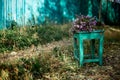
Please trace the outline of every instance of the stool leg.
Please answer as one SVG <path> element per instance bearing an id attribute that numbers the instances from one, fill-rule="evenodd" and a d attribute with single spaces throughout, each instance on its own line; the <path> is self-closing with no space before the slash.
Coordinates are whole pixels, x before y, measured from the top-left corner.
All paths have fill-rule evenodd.
<path id="1" fill-rule="evenodd" d="M 75 38 L 73 39 L 74 49 L 74 57 L 77 58 L 77 39 Z"/>
<path id="2" fill-rule="evenodd" d="M 99 43 L 99 65 L 102 65 L 102 59 L 103 55 L 102 57 L 103 53 L 103 42 L 104 40 L 102 36 Z"/>
<path id="3" fill-rule="evenodd" d="M 96 56 L 94 55 L 95 53 L 95 39 L 92 39 L 91 42 L 91 49 L 92 59 Z"/>
<path id="4" fill-rule="evenodd" d="M 83 50 L 83 40 L 82 39 L 78 40 L 80 41 L 79 44 L 80 45 L 79 49 L 80 53 L 79 51 L 80 56 L 79 54 L 79 60 L 80 66 L 83 66 L 83 64 L 84 55 Z"/>

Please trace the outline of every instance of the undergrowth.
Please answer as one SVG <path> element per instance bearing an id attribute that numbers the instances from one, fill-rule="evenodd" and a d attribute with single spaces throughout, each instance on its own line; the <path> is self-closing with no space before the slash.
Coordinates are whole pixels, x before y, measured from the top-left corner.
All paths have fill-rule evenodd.
<path id="1" fill-rule="evenodd" d="M 58 50 L 52 49 L 54 50 L 48 53 L 40 53 L 37 57 L 27 58 L 21 58 L 17 61 L 11 63 L 9 62 L 4 63 L 0 64 L 0 79 L 3 80 L 38 80 L 36 79 L 45 80 L 52 80 L 50 79 L 56 80 L 67 80 L 67 75 L 64 75 L 64 72 L 69 71 L 69 72 L 73 72 L 77 70 L 77 66 L 76 62 L 71 62 L 74 61 L 72 52 L 73 48 L 71 44 L 70 46 L 58 47 L 59 48 Z M 56 79 L 55 75 L 57 72 L 58 76 L 59 74 L 58 79 Z M 59 56 L 56 56 L 57 55 Z M 63 74 L 60 74 L 61 73 Z M 61 77 L 62 76 L 64 77 Z"/>
<path id="2" fill-rule="evenodd" d="M 67 43 L 62 46 L 56 45 L 51 52 L 47 53 L 38 53 L 40 54 L 36 57 L 28 58 L 21 58 L 16 62 L 11 62 L 13 63 L 8 62 L 2 63 L 0 65 L 0 80 L 119 80 L 119 73 L 120 75 L 119 69 L 120 71 L 119 65 L 120 61 L 119 51 L 117 49 L 119 45 L 114 44 L 110 44 L 109 46 L 105 44 L 104 48 L 103 61 L 103 66 L 99 66 L 98 64 L 94 63 L 89 63 L 84 65 L 84 67 L 80 68 L 77 60 L 74 59 L 73 54 L 73 49 L 72 42 L 70 42 L 70 45 L 65 45 L 69 43 Z M 70 27 L 69 25 L 65 25 L 61 27 L 61 25 L 55 26 L 57 25 L 55 25 L 51 27 L 48 25 L 46 26 L 27 27 L 21 28 L 17 28 L 13 30 L 4 30 L 0 31 L 0 50 L 1 52 L 4 51 L 16 50 L 26 48 L 32 45 L 33 44 L 37 46 L 39 44 L 45 44 L 49 42 L 56 41 L 63 39 L 65 37 L 69 37 L 69 32 L 68 32 Z M 89 47 L 89 44 L 86 44 L 83 46 L 88 47 Z M 87 48 L 85 50 L 85 52 L 88 52 L 90 50 L 86 50 Z M 116 53 L 115 51 L 116 49 Z"/>
<path id="3" fill-rule="evenodd" d="M 3 52 L 15 50 L 25 49 L 31 46 L 32 45 L 38 46 L 36 45 L 41 44 L 43 44 L 41 45 L 48 43 L 49 43 L 53 41 L 57 41 L 63 39 L 65 36 L 66 38 L 69 37 L 69 30 L 71 26 L 70 25 L 66 25 L 66 24 L 64 25 L 51 25 L 53 26 L 49 25 L 34 26 L 32 27 L 16 27 L 12 29 L 8 29 L 2 30 L 0 32 L 0 52 Z"/>

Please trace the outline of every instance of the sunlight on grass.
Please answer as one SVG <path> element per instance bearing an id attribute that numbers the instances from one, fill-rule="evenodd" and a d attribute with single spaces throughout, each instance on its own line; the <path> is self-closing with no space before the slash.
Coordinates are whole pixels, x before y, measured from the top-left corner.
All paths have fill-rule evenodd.
<path id="1" fill-rule="evenodd" d="M 43 45 L 49 43 L 53 41 L 58 41 L 64 39 L 62 38 L 66 38 L 70 36 L 69 34 L 69 30 L 71 26 L 68 26 L 71 24 L 57 25 L 53 24 L 55 25 L 43 25 L 31 27 L 17 27 L 13 29 L 10 29 L 0 30 L 0 52 L 8 52 L 14 50 L 18 50 L 25 49 L 31 46 L 32 45 L 38 46 L 38 44 L 42 44 Z"/>
<path id="2" fill-rule="evenodd" d="M 117 80 L 117 75 L 119 78 L 119 62 L 120 56 L 118 55 L 119 53 L 119 46 L 118 42 L 113 42 L 115 43 L 109 41 L 105 41 L 104 51 L 103 58 L 103 66 L 100 66 L 96 63 L 87 63 L 83 66 L 85 67 L 80 67 L 78 62 L 75 58 L 74 60 L 73 51 L 73 39 L 71 34 L 69 34 L 70 23 L 69 26 L 66 24 L 61 27 L 63 25 L 59 25 L 59 29 L 56 25 L 54 27 L 50 28 L 48 27 L 42 28 L 44 27 L 38 28 L 40 27 L 30 28 L 28 31 L 27 28 L 26 28 L 22 30 L 22 28 L 20 33 L 15 32 L 13 29 L 13 31 L 9 30 L 11 31 L 2 32 L 0 36 L 2 38 L 1 44 L 3 45 L 10 44 L 14 44 L 12 46 L 14 45 L 14 47 L 24 47 L 24 50 L 23 50 L 16 52 L 16 55 L 9 55 L 6 53 L 0 55 L 0 58 L 5 60 L 2 61 L 1 59 L 0 68 L 0 80 L 87 80 L 97 80 L 101 79 L 104 80 L 115 79 Z M 89 48 L 90 46 L 89 41 L 85 41 L 84 48 L 85 46 L 85 50 L 84 50 L 86 53 L 90 51 Z M 44 35 L 45 30 L 47 31 L 46 34 L 47 37 L 41 35 Z M 44 41 L 44 45 L 41 45 L 40 41 Z M 4 47 L 5 50 L 7 50 L 6 46 L 0 46 L 3 48 Z M 38 34 L 35 30 L 36 30 L 40 33 L 38 37 Z M 49 37 L 50 40 L 44 40 L 46 41 L 43 40 L 48 38 Z M 38 43 L 35 39 L 37 38 L 39 42 Z M 60 38 L 56 37 L 58 36 L 62 36 Z M 30 47 L 31 48 L 27 48 L 29 44 Z M 38 46 L 35 46 L 35 44 L 38 44 Z M 49 36 L 47 35 L 51 34 L 51 36 Z M 31 36 L 29 37 L 27 39 L 27 36 Z M 54 32 L 57 31 L 58 31 L 58 33 Z M 8 49 L 11 46 L 9 45 Z M 34 46 L 30 46 L 31 44 Z M 11 34 L 14 33 L 15 35 Z M 2 43 L 3 41 L 5 44 Z M 52 34 L 56 33 L 55 34 L 55 35 Z M 35 34 L 30 34 L 33 33 Z M 12 42 L 7 42 L 10 41 Z M 59 30 L 60 28 L 60 32 Z M 4 37 L 3 35 L 4 33 Z M 109 42 L 109 46 L 108 44 Z"/>

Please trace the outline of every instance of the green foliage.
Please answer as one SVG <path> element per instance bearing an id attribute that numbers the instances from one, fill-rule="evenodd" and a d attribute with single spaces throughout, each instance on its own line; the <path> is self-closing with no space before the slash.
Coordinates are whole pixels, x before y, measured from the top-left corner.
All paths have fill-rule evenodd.
<path id="1" fill-rule="evenodd" d="M 59 30 L 59 28 L 51 27 L 40 27 L 38 31 L 39 40 L 40 38 L 41 40 L 40 39 L 41 44 L 44 44 L 48 42 L 61 40 L 63 35 L 62 36 L 62 31 Z"/>
<path id="2" fill-rule="evenodd" d="M 35 39 L 28 35 L 23 35 L 18 32 L 19 31 L 11 30 L 6 30 L 4 31 L 4 35 L 2 34 L 3 32 L 2 30 L 1 33 L 2 35 L 0 37 L 1 41 L 0 39 L 0 52 L 7 51 L 15 49 L 22 49 L 26 47 L 28 47 L 37 41 L 35 40 L 37 39 Z"/>
<path id="3" fill-rule="evenodd" d="M 46 59 L 42 58 L 41 59 L 37 58 L 34 58 L 28 59 L 23 58 L 19 61 L 23 62 L 22 65 L 17 64 L 20 66 L 19 69 L 19 70 L 22 69 L 23 71 L 20 71 L 20 74 L 23 74 L 24 72 L 24 69 L 21 68 L 25 68 L 27 70 L 25 71 L 30 71 L 34 77 L 32 78 L 37 78 L 39 75 L 39 78 L 42 77 L 43 74 L 49 71 L 49 65 L 47 64 L 50 64 L 46 62 Z"/>
<path id="4" fill-rule="evenodd" d="M 42 59 L 36 58 L 31 58 L 29 59 L 21 58 L 18 62 L 17 64 L 7 64 L 9 63 L 4 64 L 0 64 L 0 76 L 1 78 L 7 80 L 5 79 L 10 80 L 33 80 L 38 78 L 39 79 L 44 75 L 42 74 L 49 72 L 50 68 L 51 67 L 47 64 L 50 64 L 45 61 L 47 59 L 41 58 Z M 5 76 L 3 75 L 7 74 L 7 76 Z"/>
<path id="5" fill-rule="evenodd" d="M 53 41 L 58 41 L 58 40 L 61 40 L 63 37 L 69 37 L 69 33 L 68 30 L 65 31 L 65 29 L 63 30 L 62 27 L 68 27 L 68 26 L 57 25 L 57 26 L 56 25 L 52 25 L 52 26 L 51 25 L 48 25 L 44 27 L 44 26 L 42 26 L 38 28 L 38 36 L 40 40 L 39 40 L 41 44 L 45 44 L 45 43 L 48 43 Z M 69 27 L 70 28 L 70 27 Z M 67 28 L 66 29 L 67 29 Z"/>
<path id="6" fill-rule="evenodd" d="M 53 41 L 57 41 L 60 40 L 65 37 L 69 37 L 68 30 L 64 30 L 69 28 L 66 28 L 70 26 L 56 25 L 45 25 L 43 26 L 38 26 L 26 27 L 22 28 L 24 27 L 19 28 L 17 27 L 13 29 L 9 29 L 3 30 L 0 31 L 0 52 L 15 50 L 24 49 L 30 47 L 32 45 L 38 46 L 36 45 L 40 44 L 45 44 Z M 62 28 L 62 27 L 67 27 L 63 29 Z"/>

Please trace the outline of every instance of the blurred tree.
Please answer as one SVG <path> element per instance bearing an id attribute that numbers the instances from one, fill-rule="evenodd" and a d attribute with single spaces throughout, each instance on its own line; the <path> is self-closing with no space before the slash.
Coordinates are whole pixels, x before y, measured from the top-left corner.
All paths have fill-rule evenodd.
<path id="1" fill-rule="evenodd" d="M 99 0 L 99 20 L 101 23 L 101 16 L 102 4 L 102 0 Z"/>

